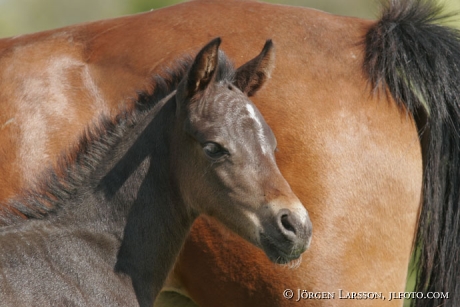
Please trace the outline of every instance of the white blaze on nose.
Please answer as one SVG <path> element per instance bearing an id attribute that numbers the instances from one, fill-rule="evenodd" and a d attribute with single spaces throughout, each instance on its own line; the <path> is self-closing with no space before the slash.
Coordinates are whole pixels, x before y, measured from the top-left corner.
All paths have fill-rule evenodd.
<path id="1" fill-rule="evenodd" d="M 255 122 L 255 126 L 258 139 L 261 145 L 262 152 L 264 155 L 267 154 L 268 150 L 268 143 L 266 138 L 264 134 L 263 126 L 259 118 L 256 114 L 254 107 L 250 104 L 246 104 L 246 108 L 249 114 L 249 117 Z"/>

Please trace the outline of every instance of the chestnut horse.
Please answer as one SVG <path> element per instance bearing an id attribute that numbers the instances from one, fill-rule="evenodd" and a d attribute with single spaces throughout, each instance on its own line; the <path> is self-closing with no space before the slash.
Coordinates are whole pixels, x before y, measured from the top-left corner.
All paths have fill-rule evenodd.
<path id="1" fill-rule="evenodd" d="M 181 61 L 169 69 L 170 73 L 165 77 L 155 76 L 154 92 L 142 94 L 131 111 L 121 109 L 114 119 L 102 118 L 91 128 L 57 170 L 52 170 L 43 177 L 40 189 L 23 194 L 9 204 L 29 218 L 25 220 L 10 214 L 6 227 L 0 228 L 0 294 L 4 306 L 152 306 L 177 257 L 194 220 L 201 213 L 210 214 L 244 238 L 262 249 L 271 260 L 277 263 L 286 263 L 296 259 L 307 249 L 311 238 L 311 224 L 307 212 L 280 173 L 275 161 L 276 140 L 273 133 L 247 95 L 254 95 L 270 76 L 274 63 L 273 43 L 268 40 L 261 54 L 235 71 L 225 55 L 219 51 L 220 37 L 205 45 L 193 61 Z"/>
<path id="2" fill-rule="evenodd" d="M 195 223 L 164 289 L 164 298 L 174 291 L 190 298 L 199 306 L 400 306 L 402 301 L 394 292 L 403 291 L 414 236 L 418 247 L 419 263 L 417 291 L 447 293 L 430 294 L 431 299 L 416 299 L 417 306 L 460 306 L 458 176 L 460 43 L 458 33 L 438 24 L 440 11 L 428 0 L 390 0 L 378 21 L 337 16 L 309 9 L 237 0 L 197 0 L 142 14 L 78 25 L 35 34 L 0 40 L 0 174 L 0 197 L 5 200 L 19 193 L 23 187 L 31 186 L 44 166 L 55 162 L 59 152 L 75 142 L 83 127 L 99 114 L 115 112 L 121 103 L 147 86 L 149 76 L 184 52 L 194 52 L 212 37 L 221 36 L 224 40 L 223 49 L 239 66 L 257 52 L 262 41 L 271 37 L 277 46 L 277 65 L 269 86 L 252 98 L 278 139 L 277 162 L 283 175 L 308 211 L 314 227 L 312 243 L 297 270 L 272 264 L 264 254 L 225 230 L 211 218 L 200 218 Z M 368 294 L 377 299 L 356 299 L 358 295 Z"/>

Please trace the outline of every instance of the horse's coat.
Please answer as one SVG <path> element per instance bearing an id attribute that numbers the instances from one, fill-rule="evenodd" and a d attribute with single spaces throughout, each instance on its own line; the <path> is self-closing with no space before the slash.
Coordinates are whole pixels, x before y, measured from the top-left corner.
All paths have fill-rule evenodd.
<path id="1" fill-rule="evenodd" d="M 378 22 L 331 15 L 315 10 L 245 1 L 199 0 L 143 14 L 69 27 L 0 41 L 0 124 L 5 126 L 0 131 L 0 197 L 4 200 L 19 193 L 23 187 L 32 183 L 41 169 L 55 158 L 60 151 L 75 141 L 82 128 L 100 113 L 112 112 L 145 83 L 149 75 L 184 52 L 195 50 L 213 36 L 224 37 L 223 49 L 240 65 L 260 48 L 257 40 L 273 39 L 277 45 L 277 65 L 269 87 L 254 97 L 254 101 L 277 136 L 278 144 L 277 162 L 284 175 L 309 212 L 315 229 L 311 247 L 297 270 L 275 266 L 259 251 L 225 231 L 211 219 L 199 219 L 192 230 L 167 285 L 188 295 L 201 306 L 370 306 L 400 306 L 401 300 L 301 300 L 295 303 L 282 297 L 285 288 L 337 293 L 338 288 L 349 292 L 372 291 L 386 293 L 404 291 L 406 275 L 422 193 L 429 187 L 445 186 L 446 182 L 457 182 L 432 172 L 422 192 L 422 154 L 417 128 L 405 102 L 414 99 L 398 73 L 407 72 L 416 87 L 440 95 L 429 104 L 436 110 L 449 106 L 455 124 L 458 109 L 452 101 L 458 96 L 456 75 L 458 39 L 455 34 L 448 35 L 446 28 L 430 25 L 435 19 L 425 1 L 390 1 L 392 8 Z M 436 251 L 438 242 L 441 253 L 430 251 L 423 257 L 439 272 L 431 276 L 429 268 L 423 271 L 432 291 L 450 291 L 450 299 L 444 302 L 435 300 L 418 300 L 419 305 L 437 306 L 442 303 L 452 306 L 460 305 L 458 293 L 442 275 L 443 268 L 449 269 L 449 280 L 459 279 L 458 211 L 455 192 L 447 192 L 444 199 L 452 199 L 450 205 L 438 198 L 435 202 L 425 193 L 424 218 L 433 214 L 442 222 L 448 216 L 452 217 L 444 230 L 433 228 L 427 237 L 428 248 Z M 384 79 L 390 93 L 404 92 L 400 96 L 374 95 L 372 83 L 380 84 Z M 425 79 L 414 78 L 412 73 L 417 65 L 432 61 L 431 72 L 424 70 Z M 435 161 L 442 156 L 454 166 L 458 164 L 452 155 L 437 155 L 433 147 Z M 423 144 L 426 159 L 430 139 L 425 132 Z M 438 141 L 437 148 L 441 152 L 444 137 L 433 135 Z M 444 124 L 448 116 L 431 118 Z M 424 36 L 430 39 L 421 49 Z M 446 125 L 440 131 L 453 131 Z M 455 132 L 446 139 L 455 140 Z M 424 289 L 423 278 L 418 289 Z"/>

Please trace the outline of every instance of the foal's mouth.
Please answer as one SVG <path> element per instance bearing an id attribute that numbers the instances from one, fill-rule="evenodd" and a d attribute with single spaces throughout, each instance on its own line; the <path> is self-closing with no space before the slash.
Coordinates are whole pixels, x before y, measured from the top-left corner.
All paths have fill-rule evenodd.
<path id="1" fill-rule="evenodd" d="M 312 237 L 308 238 L 307 242 L 301 243 L 296 243 L 290 244 L 287 242 L 276 242 L 276 240 L 269 236 L 261 232 L 260 236 L 260 240 L 261 246 L 267 256 L 273 263 L 280 264 L 287 264 L 291 262 L 300 258 L 303 252 L 307 250 L 310 244 L 311 238 Z"/>

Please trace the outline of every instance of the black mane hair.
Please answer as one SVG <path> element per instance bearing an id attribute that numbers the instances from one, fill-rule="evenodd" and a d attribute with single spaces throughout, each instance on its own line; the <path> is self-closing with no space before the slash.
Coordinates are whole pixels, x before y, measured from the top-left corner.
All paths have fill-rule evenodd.
<path id="1" fill-rule="evenodd" d="M 69 199 L 83 187 L 88 185 L 88 181 L 97 166 L 119 141 L 127 130 L 154 107 L 158 102 L 176 90 L 180 82 L 186 75 L 193 61 L 192 56 L 186 56 L 178 60 L 169 68 L 163 69 L 162 73 L 152 76 L 149 81 L 149 89 L 137 93 L 137 98 L 131 99 L 131 103 L 121 106 L 118 113 L 114 116 L 101 115 L 96 121 L 85 128 L 76 144 L 72 146 L 61 154 L 57 163 L 57 167 L 50 167 L 42 173 L 33 187 L 24 189 L 22 193 L 9 200 L 5 207 L 5 211 L 0 216 L 0 225 L 10 225 L 26 221 L 30 219 L 41 219 L 48 215 L 55 213 L 65 201 Z M 222 51 L 219 51 L 219 59 L 218 66 L 215 76 L 217 82 L 222 81 L 233 82 L 235 71 L 233 64 Z"/>
<path id="2" fill-rule="evenodd" d="M 449 293 L 449 298 L 419 299 L 412 302 L 415 306 L 460 306 L 460 151 L 460 32 L 439 24 L 454 15 L 442 13 L 442 8 L 432 0 L 390 0 L 386 2 L 381 19 L 372 26 L 365 37 L 365 55 L 364 70 L 373 86 L 378 91 L 389 92 L 397 103 L 413 115 L 419 130 L 423 154 L 424 169 L 423 200 L 414 248 L 418 255 L 418 273 L 415 292 L 438 292 Z"/>

